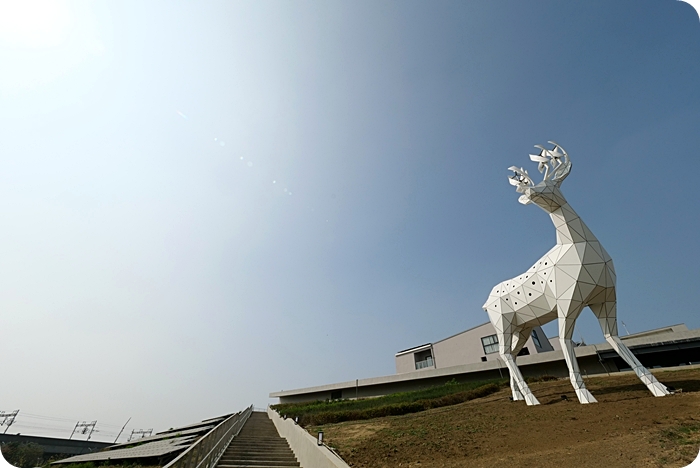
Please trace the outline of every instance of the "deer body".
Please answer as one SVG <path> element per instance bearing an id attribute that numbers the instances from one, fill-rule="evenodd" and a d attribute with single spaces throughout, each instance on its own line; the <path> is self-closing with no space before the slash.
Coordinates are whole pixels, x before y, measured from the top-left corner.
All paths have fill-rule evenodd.
<path id="1" fill-rule="evenodd" d="M 523 204 L 535 203 L 549 213 L 556 230 L 557 244 L 525 272 L 494 287 L 483 307 L 496 330 L 499 343 L 499 353 L 509 369 L 514 400 L 525 400 L 528 405 L 539 403 L 525 382 L 515 362 L 515 357 L 529 337 L 533 327 L 559 319 L 559 339 L 569 371 L 572 384 L 581 403 L 592 403 L 597 401 L 586 388 L 578 368 L 572 340 L 575 322 L 582 310 L 588 306 L 597 317 L 607 341 L 630 366 L 655 396 L 662 396 L 670 393 L 636 358 L 618 337 L 616 315 L 615 272 L 612 260 L 598 240 L 567 202 L 559 187 L 571 168 L 567 153 L 557 143 L 549 142 L 556 146 L 553 150 L 542 149 L 541 155 L 531 155 L 531 159 L 540 162 L 540 170 L 545 172 L 544 180 L 535 186 L 525 170 L 511 167 L 515 174 L 510 180 L 522 195 L 519 200 Z"/>

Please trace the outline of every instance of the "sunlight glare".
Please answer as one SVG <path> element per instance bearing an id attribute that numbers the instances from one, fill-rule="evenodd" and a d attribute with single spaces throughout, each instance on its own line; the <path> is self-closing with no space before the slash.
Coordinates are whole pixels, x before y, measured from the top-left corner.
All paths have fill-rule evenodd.
<path id="1" fill-rule="evenodd" d="M 20 1 L 0 0 L 0 42 L 8 43 L 15 46 L 36 48 L 51 47 L 59 46 L 66 38 L 71 22 L 70 10 L 67 2 L 58 0 L 26 0 Z"/>

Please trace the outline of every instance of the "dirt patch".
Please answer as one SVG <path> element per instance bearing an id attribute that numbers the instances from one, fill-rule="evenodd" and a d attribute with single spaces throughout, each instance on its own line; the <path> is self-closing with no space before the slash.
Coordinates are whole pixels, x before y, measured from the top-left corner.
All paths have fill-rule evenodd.
<path id="1" fill-rule="evenodd" d="M 422 467 L 427 468 L 490 467 L 505 463 L 510 467 L 534 467 L 551 468 L 564 466 L 609 467 L 684 467 L 694 460 L 700 446 L 700 369 L 654 372 L 662 383 L 684 391 L 662 398 L 654 398 L 633 374 L 586 379 L 588 388 L 598 400 L 598 404 L 580 405 L 568 380 L 534 383 L 529 386 L 542 404 L 530 408 L 522 402 L 509 402 L 510 391 L 504 390 L 484 398 L 448 407 L 407 415 L 321 426 L 325 434 L 324 440 L 336 449 L 351 466 L 359 468 Z M 310 432 L 315 435 L 319 427 L 311 427 Z"/>

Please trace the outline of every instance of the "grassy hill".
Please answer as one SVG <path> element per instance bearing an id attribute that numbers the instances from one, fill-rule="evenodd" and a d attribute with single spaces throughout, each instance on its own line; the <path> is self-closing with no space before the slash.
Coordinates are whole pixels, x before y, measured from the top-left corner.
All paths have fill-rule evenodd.
<path id="1" fill-rule="evenodd" d="M 677 394 L 660 398 L 654 398 L 633 374 L 616 374 L 586 379 L 587 386 L 600 403 L 587 405 L 579 404 L 568 379 L 531 383 L 531 388 L 542 404 L 529 408 L 522 402 L 509 402 L 510 391 L 502 385 L 500 389 L 488 395 L 457 404 L 404 415 L 310 426 L 306 428 L 315 436 L 318 430 L 323 430 L 326 442 L 337 450 L 351 466 L 359 468 L 418 467 L 433 468 L 491 467 L 495 466 L 557 468 L 563 466 L 598 467 L 684 467 L 694 460 L 700 448 L 700 369 L 688 369 L 653 372 L 661 382 L 681 390 Z"/>
<path id="2" fill-rule="evenodd" d="M 392 416 L 413 413 L 429 409 L 453 405 L 489 395 L 498 391 L 508 383 L 506 379 L 479 382 L 459 383 L 453 380 L 444 385 L 416 391 L 397 393 L 375 398 L 355 400 L 337 400 L 271 405 L 279 414 L 297 420 L 299 424 L 303 426 L 342 422 L 346 421 L 371 419 L 384 416 Z"/>

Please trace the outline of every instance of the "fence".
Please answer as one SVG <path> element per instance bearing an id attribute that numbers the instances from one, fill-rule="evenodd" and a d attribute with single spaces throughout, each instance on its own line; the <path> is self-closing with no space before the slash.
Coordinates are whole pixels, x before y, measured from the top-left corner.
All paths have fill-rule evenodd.
<path id="1" fill-rule="evenodd" d="M 222 422 L 163 468 L 213 468 L 219 460 L 231 441 L 239 432 L 249 417 L 253 410 L 252 405 L 245 410 L 231 416 Z"/>
<path id="2" fill-rule="evenodd" d="M 428 357 L 428 358 L 422 361 L 417 361 L 415 364 L 416 370 L 422 369 L 424 368 L 433 367 L 434 363 L 432 357 Z"/>

